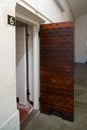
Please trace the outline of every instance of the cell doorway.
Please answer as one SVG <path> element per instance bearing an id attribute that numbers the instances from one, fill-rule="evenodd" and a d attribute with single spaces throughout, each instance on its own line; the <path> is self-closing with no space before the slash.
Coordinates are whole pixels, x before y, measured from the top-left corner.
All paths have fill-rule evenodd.
<path id="1" fill-rule="evenodd" d="M 33 65 L 32 60 L 33 62 L 32 57 L 32 26 L 30 26 L 26 23 L 18 20 L 16 20 L 16 88 L 17 86 L 16 91 L 17 107 L 19 109 L 20 115 L 20 122 L 22 123 L 24 120 L 33 109 L 33 102 L 30 96 L 34 95 L 32 93 L 32 70 L 33 68 L 32 67 Z"/>

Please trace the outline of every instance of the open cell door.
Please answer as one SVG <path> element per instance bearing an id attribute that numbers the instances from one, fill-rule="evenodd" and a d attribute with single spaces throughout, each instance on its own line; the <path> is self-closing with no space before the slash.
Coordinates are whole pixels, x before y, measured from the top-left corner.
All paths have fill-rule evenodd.
<path id="1" fill-rule="evenodd" d="M 63 23 L 45 24 L 41 25 L 40 30 L 40 66 L 41 64 L 40 71 L 41 79 L 40 98 L 40 109 L 42 113 L 44 113 L 58 115 L 67 120 L 73 121 L 74 119 L 74 27 L 73 23 L 69 22 L 65 22 Z"/>

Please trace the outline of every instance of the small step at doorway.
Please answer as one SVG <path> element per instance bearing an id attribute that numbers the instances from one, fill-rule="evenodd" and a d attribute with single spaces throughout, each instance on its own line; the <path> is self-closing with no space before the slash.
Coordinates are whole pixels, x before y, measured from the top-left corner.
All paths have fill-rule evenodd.
<path id="1" fill-rule="evenodd" d="M 20 124 L 22 124 L 27 117 L 32 111 L 33 110 L 33 106 L 28 102 L 26 106 L 25 106 L 18 104 L 17 105 L 17 109 L 19 110 L 20 120 Z"/>
<path id="2" fill-rule="evenodd" d="M 29 124 L 33 118 L 39 114 L 40 113 L 39 110 L 37 110 L 33 109 L 23 122 L 20 124 L 20 130 L 25 130 L 27 126 L 28 124 L 29 126 Z"/>

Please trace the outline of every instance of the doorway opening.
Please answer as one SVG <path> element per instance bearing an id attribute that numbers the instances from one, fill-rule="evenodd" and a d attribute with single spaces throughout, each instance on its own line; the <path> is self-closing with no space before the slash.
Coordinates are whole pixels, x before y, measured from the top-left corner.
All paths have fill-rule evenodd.
<path id="1" fill-rule="evenodd" d="M 17 20 L 16 21 L 16 83 L 17 89 L 16 87 L 17 92 L 16 96 L 17 100 L 17 108 L 19 109 L 20 115 L 20 122 L 22 123 L 28 115 L 33 109 L 33 104 L 34 103 L 30 102 L 30 89 L 32 86 L 31 82 L 33 82 L 29 80 L 33 80 L 29 77 L 33 77 L 32 76 L 31 72 L 32 73 L 30 69 L 32 65 L 32 63 L 30 63 L 30 52 L 29 54 L 30 48 L 29 49 L 31 43 L 32 45 L 32 32 L 28 33 L 29 28 L 29 25 L 21 21 Z M 32 28 L 32 26 L 30 26 L 31 30 Z M 29 39 L 30 36 L 31 42 Z M 32 51 L 32 46 L 31 49 Z"/>

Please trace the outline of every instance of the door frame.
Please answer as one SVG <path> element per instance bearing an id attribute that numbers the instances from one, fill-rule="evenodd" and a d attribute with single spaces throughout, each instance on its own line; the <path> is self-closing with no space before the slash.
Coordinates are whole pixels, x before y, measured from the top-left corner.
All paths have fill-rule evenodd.
<path id="1" fill-rule="evenodd" d="M 23 6 L 23 4 L 21 5 L 18 4 L 20 3 L 16 3 L 16 8 L 15 13 L 16 15 L 16 19 L 22 22 L 26 22 L 28 24 L 26 25 L 31 25 L 33 29 L 33 47 L 32 45 L 33 53 L 33 105 L 34 109 L 37 109 L 38 111 L 39 107 L 39 103 L 40 87 L 40 56 L 39 43 L 39 39 L 38 35 L 40 23 L 41 22 L 41 18 L 40 18 L 36 15 L 32 13 L 28 10 L 27 10 L 27 14 L 29 13 L 30 15 L 30 12 L 32 16 L 35 16 L 35 20 L 34 18 L 33 20 L 32 17 L 26 16 L 26 11 L 24 12 L 23 13 L 24 8 L 26 10 Z M 43 22 L 44 22 L 43 18 L 42 21 Z M 22 12 L 22 13 L 20 12 L 21 10 Z M 37 20 L 38 18 L 38 22 Z"/>

